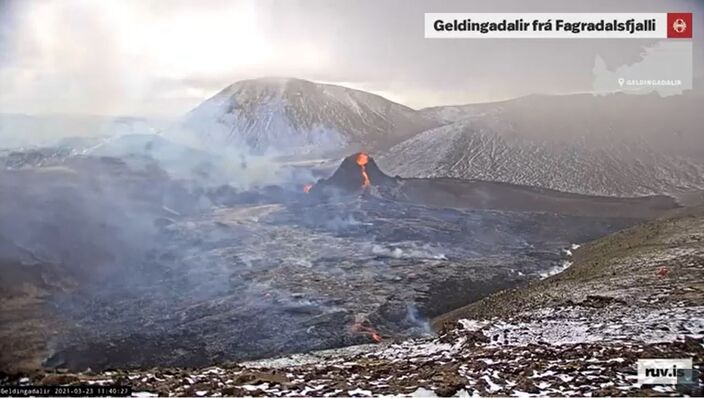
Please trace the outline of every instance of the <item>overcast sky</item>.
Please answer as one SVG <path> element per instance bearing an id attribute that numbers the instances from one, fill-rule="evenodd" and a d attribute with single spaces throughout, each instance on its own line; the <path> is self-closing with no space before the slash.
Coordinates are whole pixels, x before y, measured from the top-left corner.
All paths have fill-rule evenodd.
<path id="1" fill-rule="evenodd" d="M 428 106 L 498 100 L 534 93 L 566 93 L 590 91 L 595 57 L 598 53 L 611 68 L 637 60 L 649 40 L 429 40 L 423 38 L 423 12 L 639 12 L 694 11 L 695 78 L 701 79 L 704 60 L 702 45 L 704 2 L 696 0 L 648 1 L 567 1 L 514 1 L 303 0 L 183 1 L 105 0 L 85 1 L 63 0 L 0 0 L 0 112 L 130 115 L 171 117 L 180 115 L 236 80 L 267 76 L 288 76 L 339 84 L 370 91 L 416 108 Z"/>

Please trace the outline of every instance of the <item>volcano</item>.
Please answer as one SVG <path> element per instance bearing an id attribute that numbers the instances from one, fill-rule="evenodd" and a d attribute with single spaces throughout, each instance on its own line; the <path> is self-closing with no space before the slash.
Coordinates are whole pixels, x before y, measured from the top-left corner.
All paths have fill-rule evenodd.
<path id="1" fill-rule="evenodd" d="M 372 157 L 363 152 L 360 152 L 349 156 L 344 159 L 338 168 L 329 178 L 321 180 L 312 187 L 311 192 L 316 193 L 329 192 L 335 190 L 346 192 L 358 192 L 370 189 L 376 190 L 393 188 L 399 185 L 400 179 L 388 176 L 380 169 Z"/>
<path id="2" fill-rule="evenodd" d="M 304 187 L 304 191 L 322 199 L 337 198 L 338 194 L 348 195 L 355 194 L 417 205 L 423 205 L 438 208 L 475 209 L 510 211 L 546 212 L 574 216 L 644 219 L 655 217 L 664 211 L 679 207 L 672 197 L 663 195 L 627 198 L 577 194 L 523 185 L 479 180 L 468 180 L 449 178 L 405 178 L 397 176 L 392 177 L 383 172 L 373 158 L 364 152 L 360 152 L 347 156 L 330 177 L 319 181 L 311 187 Z"/>

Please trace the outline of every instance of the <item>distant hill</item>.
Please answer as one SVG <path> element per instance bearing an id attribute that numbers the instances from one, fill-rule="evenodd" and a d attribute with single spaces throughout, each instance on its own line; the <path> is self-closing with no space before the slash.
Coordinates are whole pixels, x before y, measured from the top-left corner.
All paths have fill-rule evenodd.
<path id="1" fill-rule="evenodd" d="M 264 78 L 236 82 L 188 113 L 184 120 L 184 126 L 207 143 L 246 147 L 256 153 L 271 152 L 282 154 L 328 153 L 362 149 L 369 151 L 388 147 L 438 124 L 426 118 L 417 111 L 374 94 L 338 86 L 290 78 Z"/>
<path id="2" fill-rule="evenodd" d="M 497 103 L 429 108 L 420 111 L 429 118 L 433 118 L 444 125 L 424 132 L 392 148 L 377 159 L 381 167 L 393 174 L 408 177 L 447 177 L 501 181 L 588 194 L 627 196 L 680 192 L 704 188 L 704 137 L 700 126 L 704 125 L 704 101 L 701 96 L 687 95 L 662 98 L 656 95 L 633 96 L 620 94 L 604 96 L 581 95 L 531 96 Z"/>

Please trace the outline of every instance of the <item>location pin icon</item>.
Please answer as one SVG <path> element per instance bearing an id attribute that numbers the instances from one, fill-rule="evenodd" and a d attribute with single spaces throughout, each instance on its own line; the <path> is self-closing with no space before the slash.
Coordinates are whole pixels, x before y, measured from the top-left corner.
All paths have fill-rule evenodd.
<path id="1" fill-rule="evenodd" d="M 618 78 L 618 82 L 621 87 L 623 87 L 624 83 L 625 83 L 625 79 L 623 78 Z"/>

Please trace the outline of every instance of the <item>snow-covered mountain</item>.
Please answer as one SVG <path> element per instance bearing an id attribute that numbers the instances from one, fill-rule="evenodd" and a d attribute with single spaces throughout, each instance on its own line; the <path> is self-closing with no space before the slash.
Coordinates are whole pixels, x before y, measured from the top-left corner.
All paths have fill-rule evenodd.
<path id="1" fill-rule="evenodd" d="M 185 117 L 184 124 L 188 132 L 211 144 L 245 147 L 257 153 L 270 152 L 282 154 L 298 154 L 346 151 L 359 149 L 370 151 L 386 148 L 431 127 L 437 126 L 436 122 L 426 118 L 417 111 L 373 94 L 343 87 L 290 78 L 264 78 L 238 82 L 226 88 L 194 109 Z"/>
<path id="2" fill-rule="evenodd" d="M 623 196 L 678 192 L 687 190 L 704 189 L 704 135 L 700 129 L 704 124 L 704 101 L 700 96 L 688 95 L 663 98 L 655 95 L 631 96 L 618 94 L 607 96 L 577 95 L 555 96 L 531 96 L 498 103 L 430 108 L 420 111 L 446 125 L 431 129 L 395 146 L 378 158 L 380 166 L 391 173 L 407 177 L 450 177 L 491 180 L 538 186 L 572 192 Z"/>

